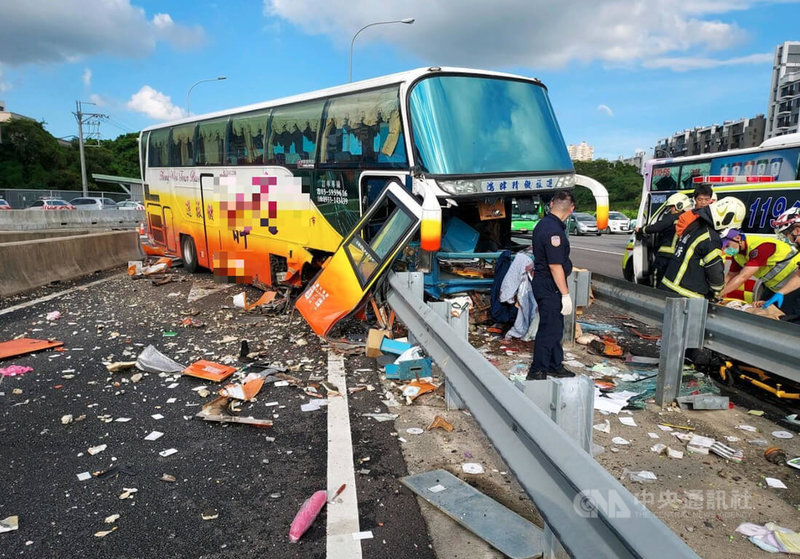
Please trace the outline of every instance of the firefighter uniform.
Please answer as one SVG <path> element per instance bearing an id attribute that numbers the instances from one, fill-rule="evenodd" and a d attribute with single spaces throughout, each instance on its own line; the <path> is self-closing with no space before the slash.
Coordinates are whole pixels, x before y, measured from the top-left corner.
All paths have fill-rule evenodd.
<path id="1" fill-rule="evenodd" d="M 713 299 L 724 287 L 724 266 L 722 256 L 720 235 L 713 227 L 713 221 L 708 211 L 696 211 L 697 218 L 686 229 L 682 230 L 675 247 L 674 256 L 669 262 L 659 288 L 689 297 Z"/>
<path id="2" fill-rule="evenodd" d="M 529 375 L 553 373 L 562 370 L 563 352 L 561 344 L 564 327 L 564 318 L 562 314 L 562 296 L 553 279 L 549 264 L 559 264 L 563 266 L 565 277 L 572 272 L 572 264 L 569 258 L 570 252 L 569 242 L 565 233 L 566 225 L 554 214 L 547 214 L 542 218 L 533 231 L 534 276 L 532 282 L 534 296 L 537 304 L 540 321 L 536 335 L 532 363 Z"/>
<path id="3" fill-rule="evenodd" d="M 675 230 L 676 224 L 681 214 L 667 211 L 656 223 L 642 227 L 640 231 L 643 235 L 654 235 L 657 249 L 655 260 L 656 284 L 663 277 L 669 262 L 674 253 L 677 240 L 677 236 Z"/>

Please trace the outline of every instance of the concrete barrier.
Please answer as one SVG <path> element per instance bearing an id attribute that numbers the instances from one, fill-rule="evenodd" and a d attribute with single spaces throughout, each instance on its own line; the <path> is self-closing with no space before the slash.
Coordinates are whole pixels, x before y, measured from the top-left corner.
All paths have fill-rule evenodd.
<path id="1" fill-rule="evenodd" d="M 144 210 L 115 210 L 13 210 L 0 212 L 0 231 L 23 231 L 57 229 L 85 229 L 89 228 L 100 229 L 133 229 L 146 220 Z"/>
<path id="2" fill-rule="evenodd" d="M 9 296 L 53 282 L 73 279 L 99 271 L 110 269 L 125 264 L 130 260 L 139 260 L 143 258 L 138 233 L 134 231 L 113 231 L 92 234 L 13 242 L 0 243 L 0 296 Z"/>
<path id="3" fill-rule="evenodd" d="M 16 232 L 12 231 L 0 231 L 0 244 L 4 243 L 43 239 L 48 238 L 63 237 L 88 234 L 90 230 L 84 229 L 77 230 L 51 230 L 29 231 Z"/>

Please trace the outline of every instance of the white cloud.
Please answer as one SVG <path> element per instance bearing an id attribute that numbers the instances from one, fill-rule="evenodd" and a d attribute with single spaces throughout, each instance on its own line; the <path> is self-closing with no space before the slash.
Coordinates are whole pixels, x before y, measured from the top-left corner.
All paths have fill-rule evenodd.
<path id="1" fill-rule="evenodd" d="M 612 65 L 640 65 L 660 58 L 707 57 L 712 53 L 745 44 L 747 33 L 732 20 L 721 21 L 721 15 L 781 0 L 700 0 L 696 2 L 677 2 L 670 0 L 574 0 L 568 2 L 549 0 L 496 0 L 490 3 L 483 0 L 407 0 L 397 7 L 368 0 L 263 0 L 265 16 L 287 21 L 307 33 L 328 35 L 341 49 L 347 49 L 354 33 L 366 23 L 416 17 L 414 25 L 385 25 L 373 27 L 358 36 L 358 46 L 365 49 L 368 44 L 383 41 L 417 57 L 427 64 L 485 67 L 561 68 L 572 62 L 587 63 L 597 61 Z"/>
<path id="2" fill-rule="evenodd" d="M 608 106 L 604 104 L 601 104 L 597 106 L 597 110 L 606 114 L 610 117 L 614 116 L 612 109 Z"/>
<path id="3" fill-rule="evenodd" d="M 148 85 L 144 85 L 139 91 L 132 95 L 131 99 L 127 102 L 126 107 L 131 110 L 142 113 L 153 119 L 161 121 L 174 120 L 186 116 L 186 112 L 183 109 L 172 104 L 170 97 L 154 89 Z"/>
<path id="4" fill-rule="evenodd" d="M 771 62 L 775 59 L 773 53 L 763 53 L 727 59 L 717 59 L 701 57 L 679 57 L 671 58 L 669 57 L 657 58 L 644 62 L 642 65 L 648 68 L 668 68 L 675 71 L 685 71 L 711 68 L 725 66 L 737 66 L 747 64 L 762 64 Z"/>
<path id="5" fill-rule="evenodd" d="M 150 21 L 142 8 L 130 4 L 130 0 L 112 0 L 88 3 L 83 0 L 36 0 L 4 3 L 2 16 L 0 20 L 0 62 L 9 65 L 20 65 L 28 63 L 49 63 L 72 62 L 93 54 L 106 54 L 130 57 L 146 56 L 153 51 L 157 42 L 162 41 L 184 48 L 194 46 L 204 41 L 204 30 L 198 26 L 186 26 L 175 24 L 169 14 L 157 14 Z"/>
<path id="6" fill-rule="evenodd" d="M 82 80 L 83 82 L 86 87 L 91 87 L 92 72 L 90 68 L 85 68 L 84 72 L 82 76 Z"/>
<path id="7" fill-rule="evenodd" d="M 105 107 L 113 103 L 110 100 L 96 93 L 89 94 L 89 101 L 98 107 Z"/>
<path id="8" fill-rule="evenodd" d="M 2 93 L 9 90 L 10 89 L 10 85 L 4 80 L 3 75 L 3 69 L 1 64 L 0 66 L 0 93 Z"/>

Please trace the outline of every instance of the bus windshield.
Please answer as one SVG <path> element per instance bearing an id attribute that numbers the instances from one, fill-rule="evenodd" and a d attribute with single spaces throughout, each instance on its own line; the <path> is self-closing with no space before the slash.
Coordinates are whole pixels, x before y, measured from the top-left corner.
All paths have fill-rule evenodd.
<path id="1" fill-rule="evenodd" d="M 418 165 L 426 172 L 433 175 L 470 175 L 543 172 L 570 173 L 574 170 L 545 88 L 535 83 L 510 79 L 452 75 L 444 75 L 427 78 L 415 84 L 410 95 L 410 112 Z"/>

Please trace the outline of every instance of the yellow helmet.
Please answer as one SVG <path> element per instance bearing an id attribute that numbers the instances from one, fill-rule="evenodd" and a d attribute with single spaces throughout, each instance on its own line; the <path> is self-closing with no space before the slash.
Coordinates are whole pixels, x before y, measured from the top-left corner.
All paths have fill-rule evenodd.
<path id="1" fill-rule="evenodd" d="M 714 228 L 718 231 L 725 233 L 729 228 L 740 229 L 746 214 L 746 207 L 742 201 L 732 196 L 728 196 L 712 203 L 708 206 L 713 220 Z"/>
<path id="2" fill-rule="evenodd" d="M 683 211 L 691 208 L 694 202 L 686 195 L 682 193 L 675 193 L 670 196 L 666 201 L 666 206 L 673 206 L 679 211 Z"/>

